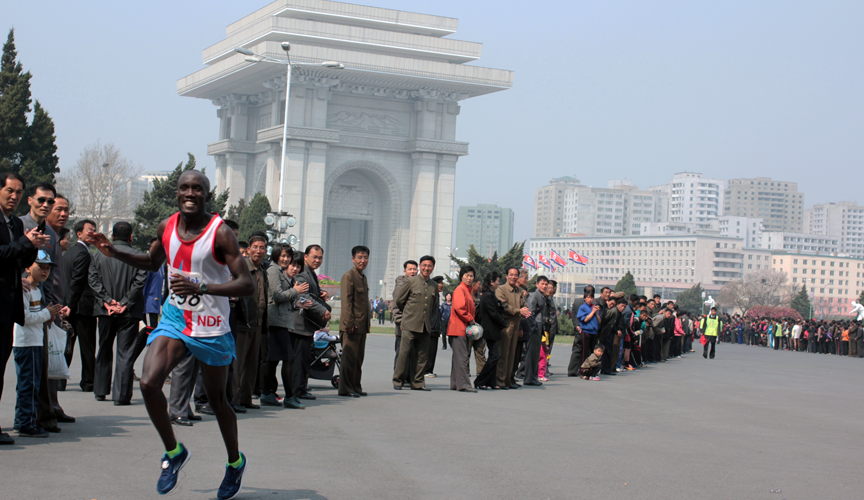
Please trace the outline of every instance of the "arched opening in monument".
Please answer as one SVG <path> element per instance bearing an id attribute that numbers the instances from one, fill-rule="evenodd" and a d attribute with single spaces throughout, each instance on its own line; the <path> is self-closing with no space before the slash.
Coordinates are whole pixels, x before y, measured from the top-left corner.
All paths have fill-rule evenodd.
<path id="1" fill-rule="evenodd" d="M 370 262 L 365 272 L 372 297 L 379 295 L 380 287 L 378 282 L 384 278 L 388 263 L 389 250 L 395 236 L 393 233 L 394 221 L 398 215 L 391 190 L 377 172 L 362 168 L 351 168 L 338 175 L 330 184 L 325 200 L 325 230 L 323 274 L 330 276 L 337 280 L 352 267 L 351 250 L 354 246 L 364 245 L 370 248 Z"/>

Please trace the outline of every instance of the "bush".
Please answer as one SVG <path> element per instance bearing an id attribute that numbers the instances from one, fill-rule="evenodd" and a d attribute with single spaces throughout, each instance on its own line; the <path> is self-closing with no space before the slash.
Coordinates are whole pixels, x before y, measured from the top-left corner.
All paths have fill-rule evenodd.
<path id="1" fill-rule="evenodd" d="M 800 313 L 794 309 L 786 307 L 762 306 L 756 306 L 749 309 L 744 317 L 753 318 L 759 317 L 764 318 L 778 319 L 791 318 L 794 320 L 799 320 L 803 319 Z"/>
<path id="2" fill-rule="evenodd" d="M 565 314 L 560 314 L 558 317 L 558 334 L 563 335 L 573 336 L 575 333 L 575 328 L 573 323 L 569 316 Z"/>

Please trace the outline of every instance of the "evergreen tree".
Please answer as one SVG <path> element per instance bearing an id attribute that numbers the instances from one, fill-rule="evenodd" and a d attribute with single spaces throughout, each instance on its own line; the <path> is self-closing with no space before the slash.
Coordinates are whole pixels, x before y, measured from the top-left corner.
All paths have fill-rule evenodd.
<path id="1" fill-rule="evenodd" d="M 152 239 L 162 235 L 157 235 L 158 227 L 162 220 L 166 219 L 178 211 L 177 202 L 177 183 L 183 172 L 196 169 L 196 161 L 194 155 L 188 152 L 188 160 L 185 165 L 181 162 L 165 180 L 154 179 L 152 190 L 144 193 L 143 201 L 134 211 L 135 215 L 134 246 L 143 251 L 147 250 Z M 206 207 L 207 212 L 224 214 L 229 192 L 226 190 L 217 194 L 214 188 L 211 192 L 211 200 Z"/>
<path id="2" fill-rule="evenodd" d="M 631 294 L 636 294 L 637 290 L 634 277 L 629 270 L 618 282 L 615 287 L 615 291 L 618 292 L 620 291 L 625 293 L 625 297 L 628 301 Z"/>
<path id="3" fill-rule="evenodd" d="M 227 219 L 235 221 L 239 221 L 242 215 L 243 210 L 246 208 L 246 204 L 245 199 L 241 198 L 236 205 L 230 206 L 227 213 Z"/>
<path id="4" fill-rule="evenodd" d="M 22 160 L 24 146 L 23 142 L 28 128 L 27 114 L 31 111 L 31 102 L 30 84 L 31 74 L 23 71 L 23 66 L 17 60 L 17 52 L 14 42 L 14 29 L 10 29 L 6 42 L 3 47 L 2 62 L 0 62 L 0 171 L 7 172 L 19 172 Z"/>
<path id="5" fill-rule="evenodd" d="M 238 239 L 242 241 L 247 241 L 253 232 L 262 231 L 266 232 L 268 228 L 264 221 L 264 217 L 271 211 L 271 207 L 268 198 L 260 193 L 256 193 L 247 206 L 243 210 L 238 222 L 240 227 Z"/>
<path id="6" fill-rule="evenodd" d="M 59 159 L 56 154 L 57 150 L 54 122 L 37 99 L 34 106 L 34 115 L 33 120 L 24 137 L 22 164 L 19 172 L 29 183 L 44 182 L 53 182 L 56 175 L 59 171 L 58 165 Z"/>
<path id="7" fill-rule="evenodd" d="M 490 259 L 478 253 L 472 244 L 468 250 L 468 255 L 466 260 L 459 259 L 452 255 L 450 257 L 460 268 L 470 264 L 475 270 L 475 278 L 480 279 L 493 270 L 498 272 L 502 277 L 501 281 L 502 285 L 505 281 L 507 269 L 511 267 L 521 268 L 524 255 L 524 248 L 525 242 L 516 243 L 503 255 L 499 257 L 495 251 Z M 438 262 L 436 267 L 440 271 L 433 273 L 436 275 L 444 275 L 447 283 L 445 290 L 449 292 L 453 290 L 459 285 L 458 274 L 456 278 L 451 278 L 448 273 L 449 269 L 449 263 Z M 533 284 L 534 279 L 529 281 L 529 290 Z"/>
<path id="8" fill-rule="evenodd" d="M 23 66 L 17 59 L 17 52 L 14 42 L 14 28 L 8 34 L 0 63 L 0 172 L 15 172 L 20 174 L 28 185 L 38 182 L 52 182 L 59 171 L 54 123 L 44 108 L 36 100 L 32 124 L 28 122 L 27 115 L 31 111 L 30 72 L 23 72 Z M 19 204 L 18 212 L 23 213 L 28 210 L 27 203 Z"/>
<path id="9" fill-rule="evenodd" d="M 700 283 L 697 283 L 696 285 L 678 295 L 676 299 L 676 303 L 681 311 L 687 311 L 696 314 L 701 314 L 703 302 L 702 296 L 703 290 Z"/>
<path id="10" fill-rule="evenodd" d="M 801 289 L 791 301 L 791 308 L 795 310 L 804 318 L 810 318 L 811 306 L 810 298 L 805 285 L 803 284 Z"/>
<path id="11" fill-rule="evenodd" d="M 860 304 L 864 304 L 864 291 L 863 289 L 858 298 L 858 303 Z"/>

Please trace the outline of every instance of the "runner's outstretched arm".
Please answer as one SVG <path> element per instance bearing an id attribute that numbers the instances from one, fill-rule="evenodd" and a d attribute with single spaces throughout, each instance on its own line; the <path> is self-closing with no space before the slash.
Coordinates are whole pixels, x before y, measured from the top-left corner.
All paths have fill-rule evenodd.
<path id="1" fill-rule="evenodd" d="M 162 245 L 161 238 L 157 240 L 157 244 L 149 252 L 141 254 L 133 254 L 122 251 L 115 247 L 111 242 L 104 234 L 92 232 L 84 236 L 84 241 L 95 246 L 96 249 L 106 256 L 111 258 L 115 258 L 135 268 L 151 272 L 157 272 L 166 260 L 166 254 Z M 160 235 L 164 234 L 167 224 L 167 220 L 163 220 L 160 224 L 156 234 Z"/>

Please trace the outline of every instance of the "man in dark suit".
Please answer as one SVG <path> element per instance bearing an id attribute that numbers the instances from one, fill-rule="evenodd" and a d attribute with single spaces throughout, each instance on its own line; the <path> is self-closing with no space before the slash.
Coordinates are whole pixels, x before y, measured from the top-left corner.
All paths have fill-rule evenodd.
<path id="1" fill-rule="evenodd" d="M 77 222 L 74 229 L 78 240 L 63 256 L 66 287 L 66 295 L 65 302 L 70 310 L 70 321 L 78 341 L 82 366 L 80 386 L 83 392 L 92 392 L 94 388 L 97 319 L 94 315 L 95 296 L 89 284 L 89 272 L 91 261 L 90 247 L 83 239 L 88 234 L 95 231 L 95 221 L 85 219 Z"/>
<path id="2" fill-rule="evenodd" d="M 339 396 L 352 397 L 366 396 L 366 392 L 362 392 L 362 366 L 365 355 L 365 349 L 366 337 L 371 327 L 370 312 L 368 305 L 368 295 L 369 289 L 366 277 L 363 272 L 368 265 L 369 257 L 369 248 L 364 246 L 357 246 L 352 249 L 352 259 L 353 267 L 343 275 L 341 282 L 341 300 L 340 335 L 343 348 L 338 392 Z"/>
<path id="3" fill-rule="evenodd" d="M 311 400 L 317 399 L 307 389 L 308 377 L 311 361 L 311 348 L 314 332 L 328 325 L 331 318 L 331 306 L 327 303 L 328 293 L 320 290 L 318 277 L 315 271 L 323 264 L 323 248 L 314 244 L 306 247 L 304 254 L 304 269 L 294 278 L 297 284 L 305 283 L 309 285 L 307 292 L 301 295 L 300 300 L 304 302 L 303 321 L 303 329 L 297 328 L 297 332 L 291 331 L 290 334 L 294 350 L 295 359 L 292 366 L 292 384 L 295 398 Z M 364 305 L 368 309 L 368 294 Z"/>
<path id="4" fill-rule="evenodd" d="M 538 379 L 539 358 L 541 350 L 541 340 L 546 324 L 548 302 L 546 292 L 549 279 L 544 276 L 539 276 L 536 280 L 536 290 L 530 294 L 527 300 L 527 306 L 531 314 L 527 322 L 530 326 L 529 331 L 524 332 L 527 345 L 525 363 L 524 386 L 539 386 L 543 385 Z"/>
<path id="5" fill-rule="evenodd" d="M 250 409 L 259 409 L 260 405 L 252 403 L 256 380 L 261 372 L 260 359 L 266 360 L 267 348 L 262 348 L 262 344 L 267 345 L 268 341 L 266 333 L 268 320 L 267 315 L 268 291 L 269 287 L 264 259 L 267 252 L 267 238 L 262 234 L 253 234 L 249 239 L 248 255 L 246 263 L 256 289 L 255 293 L 239 299 L 242 305 L 236 317 L 236 323 L 233 329 L 235 333 L 236 357 L 233 363 L 234 375 L 233 391 L 234 395 L 234 406 Z"/>
<path id="6" fill-rule="evenodd" d="M 33 229 L 25 233 L 22 222 L 13 213 L 23 196 L 25 185 L 23 178 L 16 173 L 1 173 L 0 178 L 0 230 L 0 398 L 2 394 L 7 362 L 12 351 L 14 323 L 24 325 L 24 310 L 21 274 L 24 268 L 29 266 L 35 261 L 38 249 L 44 247 L 48 240 L 38 229 Z M 0 444 L 14 444 L 14 440 L 6 433 L 0 432 Z"/>
<path id="7" fill-rule="evenodd" d="M 137 337 L 139 323 L 143 318 L 144 303 L 143 292 L 147 273 L 122 262 L 97 253 L 92 259 L 89 276 L 89 283 L 95 295 L 94 313 L 98 316 L 99 348 L 95 365 L 94 394 L 97 400 L 104 401 L 109 391 L 116 406 L 131 404 L 133 385 L 133 367 L 135 342 Z M 141 253 L 131 247 L 132 227 L 129 222 L 118 222 L 113 227 L 112 233 L 113 245 L 121 248 L 123 253 L 134 254 Z M 112 389 L 112 364 L 114 356 L 114 345 L 115 337 L 117 341 L 116 365 Z"/>
<path id="8" fill-rule="evenodd" d="M 432 328 L 433 315 L 437 312 L 434 304 L 438 288 L 436 282 L 430 278 L 435 265 L 434 257 L 427 255 L 420 259 L 419 274 L 406 280 L 399 289 L 394 298 L 397 308 L 402 312 L 401 325 L 402 333 L 401 344 L 393 378 L 394 389 L 401 390 L 404 375 L 407 370 L 412 390 L 430 391 L 425 386 L 424 372 L 427 360 L 428 345 Z M 416 353 L 416 362 L 408 363 Z"/>

